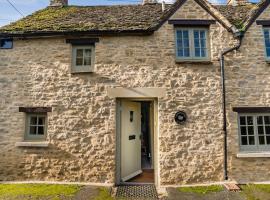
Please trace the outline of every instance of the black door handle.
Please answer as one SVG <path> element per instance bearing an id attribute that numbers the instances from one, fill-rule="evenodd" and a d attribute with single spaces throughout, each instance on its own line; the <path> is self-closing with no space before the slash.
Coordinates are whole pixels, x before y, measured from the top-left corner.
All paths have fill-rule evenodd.
<path id="1" fill-rule="evenodd" d="M 136 139 L 136 135 L 130 135 L 129 138 L 129 140 L 135 140 Z"/>

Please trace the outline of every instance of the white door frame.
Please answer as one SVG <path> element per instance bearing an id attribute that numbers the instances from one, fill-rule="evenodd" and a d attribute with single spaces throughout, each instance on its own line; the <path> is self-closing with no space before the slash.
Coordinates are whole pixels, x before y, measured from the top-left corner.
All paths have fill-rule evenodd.
<path id="1" fill-rule="evenodd" d="M 159 184 L 159 156 L 158 158 L 159 152 L 159 147 L 158 134 L 159 136 L 158 129 L 158 99 L 156 98 L 116 98 L 116 169 L 115 180 L 115 184 L 118 185 L 124 184 L 121 180 L 121 116 L 121 109 L 120 111 L 121 104 L 121 100 L 123 100 L 128 101 L 126 100 L 135 101 L 151 101 L 153 104 L 153 113 L 150 113 L 154 115 L 153 117 L 154 121 L 153 125 L 154 125 L 153 129 L 154 133 L 154 153 L 153 151 L 154 157 L 154 164 L 153 162 L 154 174 L 155 184 L 158 188 Z"/>

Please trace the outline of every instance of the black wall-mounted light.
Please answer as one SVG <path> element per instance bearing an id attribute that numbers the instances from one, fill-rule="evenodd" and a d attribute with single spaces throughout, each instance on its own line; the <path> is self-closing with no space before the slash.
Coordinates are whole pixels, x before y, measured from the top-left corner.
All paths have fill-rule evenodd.
<path id="1" fill-rule="evenodd" d="M 182 124 L 186 122 L 187 118 L 187 114 L 183 111 L 178 111 L 175 115 L 175 122 L 178 124 Z"/>

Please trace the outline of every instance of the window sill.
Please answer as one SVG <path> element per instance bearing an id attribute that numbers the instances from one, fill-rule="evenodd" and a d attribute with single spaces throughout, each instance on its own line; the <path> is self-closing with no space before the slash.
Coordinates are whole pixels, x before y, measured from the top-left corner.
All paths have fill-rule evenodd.
<path id="1" fill-rule="evenodd" d="M 29 142 L 31 141 L 27 142 L 25 141 L 23 142 L 19 142 L 15 143 L 15 146 L 18 147 L 36 147 L 45 148 L 49 146 L 49 142 L 43 141 L 44 142 L 33 141 Z"/>
<path id="2" fill-rule="evenodd" d="M 270 159 L 270 152 L 241 152 L 237 154 L 237 158 L 265 158 L 269 157 Z"/>
<path id="3" fill-rule="evenodd" d="M 211 64 L 214 62 L 207 60 L 176 60 L 175 62 L 178 64 Z"/>

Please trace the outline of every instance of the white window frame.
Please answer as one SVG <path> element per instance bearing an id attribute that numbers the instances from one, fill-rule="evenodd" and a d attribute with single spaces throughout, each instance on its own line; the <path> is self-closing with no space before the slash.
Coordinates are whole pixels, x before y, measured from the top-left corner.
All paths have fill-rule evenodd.
<path id="1" fill-rule="evenodd" d="M 175 53 L 176 61 L 210 61 L 210 52 L 211 54 L 210 47 L 210 41 L 209 32 L 209 28 L 203 27 L 191 27 L 193 28 L 187 27 L 176 27 L 175 30 Z M 178 56 L 177 35 L 177 31 L 179 30 L 187 30 L 189 34 L 189 43 L 190 57 L 178 57 L 177 54 Z M 201 30 L 205 31 L 206 35 L 206 57 L 197 57 L 195 56 L 194 37 L 194 30 Z"/>
<path id="2" fill-rule="evenodd" d="M 25 130 L 25 141 L 44 141 L 46 139 L 47 133 L 47 114 L 44 113 L 44 114 L 27 113 L 26 113 L 26 117 Z M 31 117 L 44 117 L 45 119 L 44 124 L 43 128 L 44 126 L 44 134 L 42 135 L 34 135 L 30 134 L 30 129 Z"/>
<path id="3" fill-rule="evenodd" d="M 71 72 L 74 73 L 88 72 L 92 72 L 94 71 L 95 55 L 95 46 L 93 45 L 72 45 L 72 63 Z M 91 49 L 91 64 L 89 65 L 84 65 L 80 66 L 76 65 L 77 50 L 79 49 L 83 49 L 83 50 L 87 49 Z M 84 54 L 83 55 L 84 57 Z"/>
<path id="4" fill-rule="evenodd" d="M 266 40 L 264 33 L 265 30 L 269 31 L 269 36 L 270 34 L 270 27 L 263 27 L 262 31 L 263 29 L 263 34 L 262 32 L 263 36 L 264 40 L 263 39 L 264 44 L 264 48 L 265 58 L 267 61 L 270 61 L 270 56 L 267 56 L 267 52 L 266 47 L 267 49 L 265 42 L 265 38 Z"/>
<path id="5" fill-rule="evenodd" d="M 270 113 L 238 113 L 238 132 L 239 144 L 240 152 L 270 152 L 270 144 L 268 145 L 266 144 L 267 142 L 265 137 L 265 144 L 263 145 L 259 145 L 259 137 L 258 130 L 257 117 L 260 116 L 270 116 Z M 255 140 L 255 145 L 242 145 L 241 134 L 240 117 L 242 117 L 243 116 L 252 116 L 253 118 L 253 124 Z M 263 122 L 264 132 L 265 134 L 265 125 Z M 247 134 L 248 136 L 248 133 Z"/>

